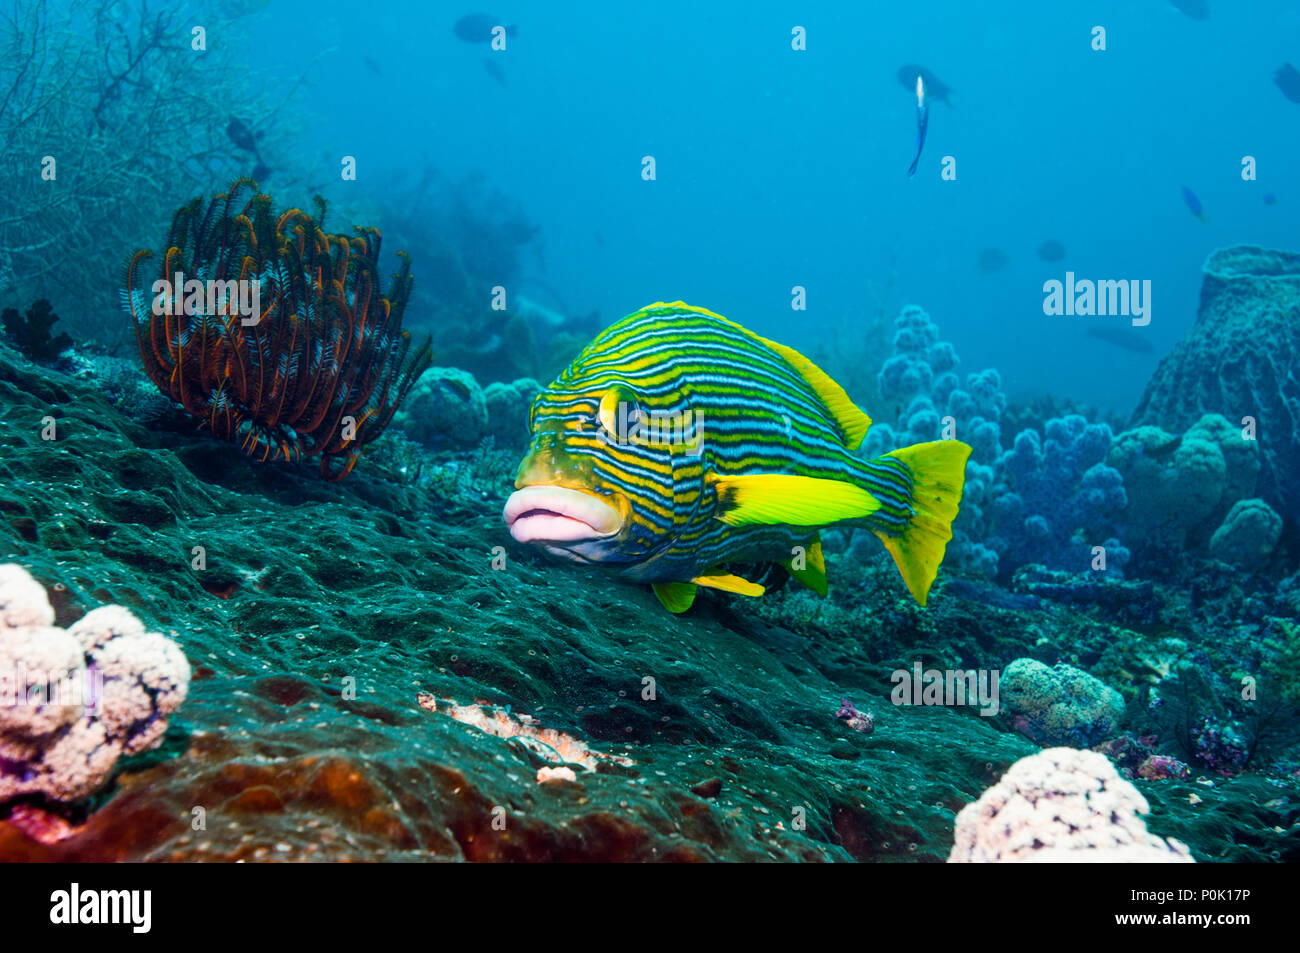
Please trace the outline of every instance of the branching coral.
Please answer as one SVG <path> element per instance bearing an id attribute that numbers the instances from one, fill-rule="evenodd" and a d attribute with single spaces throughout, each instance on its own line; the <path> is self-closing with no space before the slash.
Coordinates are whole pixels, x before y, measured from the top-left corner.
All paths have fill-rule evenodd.
<path id="1" fill-rule="evenodd" d="M 1121 473 L 1104 463 L 1113 436 L 1105 423 L 1091 424 L 1079 414 L 1048 420 L 1044 439 L 1034 430 L 1023 430 L 1001 460 L 1006 484 L 999 489 L 994 505 L 998 536 L 991 542 L 1009 568 L 1037 562 L 1050 568 L 1081 572 L 1092 567 L 1092 548 L 1100 543 L 1106 550 L 1105 572 L 1118 572 L 1129 559 L 1129 551 L 1118 542 L 1114 521 L 1128 503 Z"/>
<path id="2" fill-rule="evenodd" d="M 883 365 L 878 384 L 881 397 L 899 408 L 896 426 L 878 423 L 869 432 L 865 446 L 867 455 L 878 455 L 902 446 L 949 437 L 962 440 L 972 447 L 960 511 L 953 527 L 954 538 L 947 551 L 952 563 L 990 577 L 997 571 L 997 554 L 984 545 L 997 465 L 1001 454 L 999 420 L 1006 403 L 997 370 L 989 369 L 968 375 L 963 388 L 955 369 L 960 361 L 952 345 L 939 339 L 939 330 L 924 310 L 913 306 L 904 308 L 895 322 L 894 353 Z"/>
<path id="3" fill-rule="evenodd" d="M 25 315 L 20 315 L 16 309 L 6 308 L 0 317 L 5 333 L 21 351 L 35 361 L 51 362 L 74 343 L 67 334 L 51 335 L 51 328 L 59 320 L 48 300 L 42 299 L 33 303 L 27 310 Z"/>
<path id="4" fill-rule="evenodd" d="M 103 278 L 104 250 L 122 247 L 171 211 L 171 195 L 191 194 L 249 171 L 246 156 L 233 148 L 225 130 L 233 103 L 249 123 L 268 132 L 262 149 L 279 157 L 301 149 L 297 111 L 281 109 L 300 89 L 279 81 L 257 82 L 257 65 L 247 62 L 247 44 L 231 41 L 250 27 L 238 21 L 256 5 L 250 0 L 225 3 L 200 17 L 208 46 L 200 52 L 192 48 L 195 18 L 170 0 L 147 0 L 126 4 L 105 0 L 15 0 L 0 9 L 0 140 L 4 145 L 4 187 L 0 194 L 0 293 L 25 301 L 47 296 L 64 315 L 75 338 L 125 346 L 128 336 L 115 311 L 117 289 Z M 277 182 L 285 187 L 295 180 L 287 162 L 277 162 Z"/>
<path id="5" fill-rule="evenodd" d="M 244 452 L 263 460 L 320 456 L 322 476 L 339 480 L 350 472 L 365 445 L 381 434 L 416 379 L 432 361 L 427 342 L 415 349 L 400 325 L 413 282 L 405 255 L 388 296 L 379 294 L 380 233 L 374 228 L 358 228 L 356 237 L 323 232 L 324 201 L 318 198 L 319 222 L 295 207 L 276 217 L 268 195 L 256 193 L 253 181 L 242 179 L 205 207 L 199 198 L 177 211 L 167 238 L 158 277 L 147 296 L 140 271 L 150 252 L 137 251 L 126 271 L 124 305 L 132 319 L 144 368 L 158 388 L 222 439 L 238 442 Z M 251 288 L 260 312 L 249 317 L 224 300 L 213 306 L 213 285 L 238 281 Z M 210 289 L 206 306 L 188 296 L 195 281 Z M 184 305 L 175 308 L 169 296 L 184 288 Z"/>
<path id="6" fill-rule="evenodd" d="M 885 362 L 879 376 L 879 393 L 898 408 L 897 425 L 877 424 L 868 434 L 865 451 L 872 456 L 909 444 L 955 437 L 972 446 L 961 505 L 948 552 L 951 563 L 983 576 L 1006 575 L 1032 561 L 1054 568 L 1085 571 L 1092 567 L 1092 548 L 1099 544 L 1106 548 L 1106 571 L 1117 572 L 1130 556 L 1116 537 L 1112 518 L 1126 504 L 1121 474 L 1103 464 L 1112 437 L 1108 425 L 1091 423 L 1078 414 L 1047 421 L 1045 439 L 1034 429 L 1020 432 L 1011 451 L 1004 451 L 1001 440 L 1002 417 L 1008 402 L 995 368 L 967 375 L 964 384 L 956 371 L 960 361 L 951 343 L 940 340 L 938 327 L 922 309 L 908 306 L 897 316 L 893 355 Z"/>

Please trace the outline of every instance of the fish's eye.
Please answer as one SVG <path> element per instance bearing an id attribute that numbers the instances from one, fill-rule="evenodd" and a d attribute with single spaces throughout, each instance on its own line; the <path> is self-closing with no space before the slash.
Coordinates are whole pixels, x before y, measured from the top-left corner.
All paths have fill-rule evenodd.
<path id="1" fill-rule="evenodd" d="M 625 437 L 627 429 L 637 426 L 642 419 L 643 412 L 634 392 L 622 385 L 615 385 L 605 392 L 600 401 L 596 415 L 597 423 L 612 437 Z"/>

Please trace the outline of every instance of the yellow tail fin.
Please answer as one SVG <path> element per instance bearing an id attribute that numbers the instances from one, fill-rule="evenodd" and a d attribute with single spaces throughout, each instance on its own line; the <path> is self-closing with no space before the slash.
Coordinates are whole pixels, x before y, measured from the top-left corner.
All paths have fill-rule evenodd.
<path id="1" fill-rule="evenodd" d="M 964 482 L 965 466 L 972 448 L 958 441 L 944 440 L 905 447 L 885 455 L 898 459 L 908 467 L 913 479 L 912 500 L 914 515 L 900 535 L 890 536 L 878 530 L 874 531 L 893 558 L 909 591 L 921 606 L 925 606 L 948 542 L 952 537 L 951 523 L 958 513 Z"/>

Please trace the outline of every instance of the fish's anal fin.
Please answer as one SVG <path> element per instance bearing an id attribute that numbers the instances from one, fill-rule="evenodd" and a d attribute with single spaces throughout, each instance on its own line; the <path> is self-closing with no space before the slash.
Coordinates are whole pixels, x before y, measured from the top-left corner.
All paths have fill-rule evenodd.
<path id="1" fill-rule="evenodd" d="M 687 582 L 658 582 L 652 584 L 652 589 L 665 609 L 674 614 L 680 614 L 690 608 L 693 603 L 697 590 L 697 585 Z"/>
<path id="2" fill-rule="evenodd" d="M 855 451 L 860 445 L 872 423 L 871 418 L 854 403 L 843 388 L 810 360 L 792 348 L 767 339 L 761 339 L 796 369 L 809 385 L 840 428 L 847 448 Z"/>
<path id="3" fill-rule="evenodd" d="M 714 569 L 692 579 L 693 584 L 749 597 L 758 597 L 764 594 L 766 588 L 761 585 L 746 580 L 741 577 Z"/>
<path id="4" fill-rule="evenodd" d="M 805 586 L 824 597 L 828 594 L 828 588 L 824 557 L 819 539 L 810 544 L 801 558 L 804 568 L 795 568 L 794 559 L 786 560 L 783 564 L 789 574 Z"/>
<path id="5" fill-rule="evenodd" d="M 902 448 L 885 455 L 898 459 L 906 465 L 912 477 L 912 501 L 914 513 L 903 532 L 892 536 L 878 530 L 873 530 L 892 556 L 910 593 L 921 606 L 925 606 L 948 542 L 952 537 L 951 525 L 958 512 L 964 484 L 966 462 L 972 449 L 967 445 L 954 440 L 942 440 Z"/>
<path id="6" fill-rule="evenodd" d="M 731 526 L 766 525 L 823 526 L 844 520 L 866 517 L 882 505 L 868 490 L 849 482 L 783 474 L 758 474 L 726 477 L 713 477 L 712 482 L 718 497 L 717 519 Z"/>

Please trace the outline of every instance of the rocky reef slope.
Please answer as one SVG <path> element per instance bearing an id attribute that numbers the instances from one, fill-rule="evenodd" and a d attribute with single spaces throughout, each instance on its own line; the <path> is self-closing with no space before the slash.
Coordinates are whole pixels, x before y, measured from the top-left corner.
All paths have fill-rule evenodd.
<path id="1" fill-rule="evenodd" d="M 853 546 L 831 560 L 831 599 L 785 589 L 757 602 L 710 595 L 685 617 L 669 616 L 650 593 L 585 571 L 549 564 L 510 544 L 498 518 L 513 460 L 491 450 L 414 462 L 406 445 L 379 443 L 344 484 L 325 485 L 308 469 L 263 466 L 171 419 L 133 420 L 128 391 L 39 367 L 0 344 L 0 561 L 21 563 L 45 588 L 64 628 L 97 604 L 118 603 L 179 644 L 194 670 L 189 693 L 158 750 L 122 759 L 111 783 L 91 800 L 68 806 L 34 802 L 0 808 L 0 860 L 288 860 L 945 860 L 952 848 L 955 815 L 1036 746 L 1001 719 L 982 718 L 974 708 L 891 705 L 891 671 L 913 668 L 998 668 L 1023 655 L 1092 668 L 1116 644 L 1149 659 L 1175 626 L 1186 639 L 1217 639 L 1186 626 L 1186 607 L 1129 581 L 1104 580 L 1082 601 L 1072 584 L 1011 592 L 945 574 L 928 611 L 914 607 L 887 564 Z M 1250 772 L 1199 784 L 1193 777 L 1136 782 L 1151 805 L 1150 831 L 1188 843 L 1197 861 L 1299 858 L 1294 781 Z M 604 756 L 545 777 L 559 745 Z M 481 718 L 509 727 L 492 734 L 437 699 L 485 703 Z M 845 697 L 874 717 L 874 732 L 835 716 Z M 32 837 L 31 810 L 65 824 L 60 837 Z"/>

